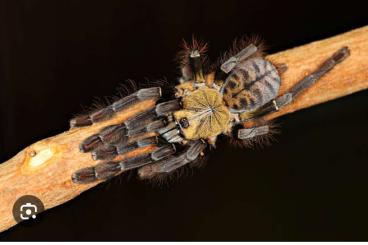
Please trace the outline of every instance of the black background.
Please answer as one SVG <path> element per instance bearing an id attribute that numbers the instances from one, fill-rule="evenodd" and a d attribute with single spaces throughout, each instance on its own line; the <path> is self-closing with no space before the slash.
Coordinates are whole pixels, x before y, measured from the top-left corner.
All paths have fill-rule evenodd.
<path id="1" fill-rule="evenodd" d="M 1 234 L 1 240 L 368 240 L 368 142 L 368 90 L 286 116 L 278 120 L 283 131 L 272 145 L 263 149 L 252 150 L 235 148 L 224 141 L 219 142 L 218 148 L 210 153 L 206 167 L 192 172 L 164 187 L 155 186 L 124 176 L 90 190 L 69 202 L 43 213 L 37 223 L 21 224 Z M 129 78 L 139 82 L 147 78 L 152 80 L 164 78 L 174 82 L 178 73 L 174 59 L 182 39 L 190 39 L 193 34 L 210 42 L 209 56 L 215 58 L 227 49 L 234 38 L 247 34 L 260 34 L 267 42 L 271 53 L 335 35 L 368 24 L 367 10 L 360 2 L 261 1 L 138 1 L 77 1 L 65 0 L 25 1 L 1 0 L 0 5 L 0 134 L 0 160 L 4 161 L 28 145 L 40 139 L 68 130 L 68 120 L 84 106 L 89 106 L 94 98 L 114 94 L 118 85 Z"/>

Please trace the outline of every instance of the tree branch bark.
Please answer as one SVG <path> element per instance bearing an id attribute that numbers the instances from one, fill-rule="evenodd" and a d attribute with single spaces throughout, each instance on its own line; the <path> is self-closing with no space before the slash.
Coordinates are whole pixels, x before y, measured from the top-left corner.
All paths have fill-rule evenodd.
<path id="1" fill-rule="evenodd" d="M 99 131 L 103 126 L 123 121 L 139 112 L 143 108 L 154 107 L 154 101 L 144 101 L 126 111 L 121 112 L 110 120 L 87 127 L 73 129 L 52 137 L 42 140 L 27 147 L 11 159 L 0 165 L 0 195 L 1 199 L 0 210 L 0 231 L 3 231 L 17 224 L 12 215 L 12 208 L 15 201 L 23 195 L 34 195 L 41 199 L 46 209 L 54 207 L 74 198 L 84 191 L 98 184 L 96 183 L 82 185 L 72 183 L 71 174 L 79 169 L 91 166 L 96 164 L 88 153 L 80 153 L 79 148 L 79 143 L 88 136 Z M 351 56 L 337 66 L 307 91 L 290 104 L 276 112 L 266 116 L 265 120 L 270 120 L 288 113 L 292 112 L 357 92 L 368 88 L 368 26 L 366 26 L 337 36 L 291 49 L 268 56 L 269 59 L 277 63 L 285 63 L 289 68 L 282 76 L 281 95 L 303 77 L 313 71 L 328 57 L 343 46 L 348 46 L 351 52 Z M 142 150 L 135 150 L 124 157 L 130 157 L 142 154 Z M 144 152 L 152 151 L 154 149 L 147 147 Z"/>

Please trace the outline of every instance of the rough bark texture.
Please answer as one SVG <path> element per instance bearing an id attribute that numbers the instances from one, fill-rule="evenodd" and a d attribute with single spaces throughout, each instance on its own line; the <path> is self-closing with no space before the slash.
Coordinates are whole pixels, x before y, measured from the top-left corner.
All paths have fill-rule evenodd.
<path id="1" fill-rule="evenodd" d="M 62 204 L 75 197 L 84 191 L 99 183 L 80 185 L 72 183 L 71 176 L 76 170 L 96 164 L 88 153 L 80 153 L 79 144 L 82 140 L 107 125 L 122 121 L 146 107 L 154 107 L 154 101 L 145 101 L 126 111 L 121 112 L 110 120 L 87 127 L 70 130 L 58 135 L 40 141 L 24 149 L 11 159 L 0 165 L 0 195 L 1 199 L 0 210 L 0 231 L 5 230 L 16 224 L 11 212 L 14 202 L 22 195 L 34 195 L 41 199 L 47 209 Z M 315 42 L 268 56 L 269 59 L 277 63 L 287 63 L 288 69 L 282 76 L 282 85 L 280 93 L 283 93 L 304 76 L 312 72 L 328 57 L 343 46 L 348 46 L 351 52 L 350 57 L 336 67 L 316 84 L 290 104 L 279 111 L 266 116 L 267 120 L 340 97 L 368 88 L 368 26 L 324 40 Z M 154 150 L 149 147 L 142 150 L 137 150 L 126 155 L 126 157 L 142 154 L 142 151 L 148 152 Z"/>
<path id="2" fill-rule="evenodd" d="M 368 25 L 361 28 L 333 37 L 277 53 L 269 56 L 269 59 L 278 63 L 284 63 L 288 66 L 288 70 L 282 75 L 282 84 L 280 90 L 280 94 L 284 93 L 298 81 L 318 68 L 323 62 L 326 59 L 343 46 L 347 46 L 351 52 L 350 56 L 326 75 L 319 80 L 316 84 L 290 104 L 281 109 L 277 112 L 266 116 L 267 120 L 279 117 L 286 114 L 322 103 L 366 89 L 368 85 Z"/>

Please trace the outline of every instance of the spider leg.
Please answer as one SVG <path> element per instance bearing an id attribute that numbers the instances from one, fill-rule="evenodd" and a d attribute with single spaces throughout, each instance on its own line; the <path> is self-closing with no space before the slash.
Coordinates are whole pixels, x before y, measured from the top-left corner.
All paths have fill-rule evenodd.
<path id="1" fill-rule="evenodd" d="M 216 71 L 214 80 L 217 81 L 218 85 L 221 87 L 220 91 L 222 91 L 225 85 L 224 81 L 225 81 L 228 75 L 239 63 L 240 62 L 248 58 L 257 53 L 258 49 L 258 47 L 252 43 L 233 56 L 231 57 L 221 65 L 219 69 Z"/>
<path id="2" fill-rule="evenodd" d="M 111 118 L 115 113 L 126 109 L 132 105 L 142 101 L 154 99 L 154 100 L 158 100 L 161 96 L 161 87 L 153 87 L 151 88 L 141 89 L 134 93 L 121 99 L 106 107 L 90 114 L 76 117 L 70 120 L 70 124 L 71 128 L 76 127 L 88 126 L 94 123 L 102 121 Z"/>
<path id="3" fill-rule="evenodd" d="M 275 111 L 277 111 L 282 107 L 292 102 L 293 98 L 292 94 L 291 93 L 287 93 L 281 96 L 280 96 L 266 104 L 260 108 L 256 111 L 252 113 L 251 117 L 249 119 L 259 118 L 260 117 Z"/>
<path id="4" fill-rule="evenodd" d="M 265 105 L 252 114 L 252 116 L 250 119 L 256 118 L 278 110 L 282 107 L 288 104 L 294 100 L 298 96 L 305 91 L 319 80 L 322 76 L 326 74 L 331 70 L 338 64 L 347 58 L 350 54 L 348 47 L 343 47 L 333 54 L 333 55 L 323 62 L 321 66 L 315 71 L 298 82 L 290 89 L 283 95 L 278 97 Z"/>
<path id="5" fill-rule="evenodd" d="M 225 73 L 227 74 L 228 73 L 236 67 L 238 63 L 248 58 L 254 54 L 256 53 L 258 48 L 253 44 L 250 44 L 245 48 L 235 55 L 231 57 L 221 65 L 221 70 Z"/>
<path id="6" fill-rule="evenodd" d="M 155 108 L 152 110 L 144 112 L 138 115 L 134 118 L 128 120 L 120 124 L 108 126 L 104 128 L 97 134 L 95 134 L 85 139 L 80 145 L 80 150 L 83 152 L 87 152 L 92 151 L 106 144 L 127 143 L 129 139 L 136 135 L 151 132 L 155 132 L 161 128 L 165 127 L 166 123 L 166 117 L 172 112 L 180 108 L 180 101 L 177 99 L 157 104 Z"/>
<path id="7" fill-rule="evenodd" d="M 138 170 L 139 177 L 143 179 L 150 178 L 158 174 L 162 174 L 171 172 L 197 159 L 200 153 L 206 148 L 207 144 L 200 140 L 190 143 L 190 146 L 183 152 L 178 155 L 165 158 L 158 162 L 144 166 Z"/>
<path id="8" fill-rule="evenodd" d="M 245 139 L 249 139 L 258 136 L 264 135 L 268 133 L 269 131 L 269 126 L 267 125 L 263 125 L 265 126 L 260 126 L 251 128 L 247 128 L 239 129 L 238 132 L 238 138 L 243 140 Z"/>
<path id="9" fill-rule="evenodd" d="M 347 58 L 350 54 L 348 47 L 343 47 L 336 52 L 321 65 L 318 70 L 317 70 L 304 78 L 291 88 L 291 89 L 287 92 L 292 94 L 293 98 L 297 97 L 300 94 L 310 87 L 318 80 L 324 75 L 334 68 L 335 66 Z"/>
<path id="10" fill-rule="evenodd" d="M 158 131 L 162 138 L 171 143 L 180 142 L 184 139 L 180 136 L 180 130 L 179 132 L 178 126 L 175 122 L 171 122 L 165 127 L 159 130 Z"/>
<path id="11" fill-rule="evenodd" d="M 206 79 L 204 79 L 203 68 L 203 60 L 199 49 L 193 48 L 188 53 L 187 61 L 185 63 L 182 67 L 181 70 L 182 76 L 180 80 L 182 82 L 183 82 L 193 81 L 202 82 Z"/>
<path id="12" fill-rule="evenodd" d="M 105 146 L 98 148 L 92 152 L 92 158 L 95 160 L 112 159 L 119 155 L 122 155 L 135 149 L 155 144 L 159 143 L 158 142 L 157 136 L 153 136 L 155 137 L 144 138 L 139 140 L 124 144 L 109 144 Z"/>
<path id="13" fill-rule="evenodd" d="M 175 153 L 176 150 L 174 144 L 168 144 L 163 146 L 162 146 L 150 153 L 136 157 L 127 159 L 120 161 L 114 161 L 104 162 L 96 165 L 96 166 L 84 168 L 77 171 L 72 175 L 72 181 L 75 183 L 82 184 L 89 183 L 101 180 L 106 180 L 115 176 L 125 171 L 143 166 L 160 160 L 166 158 Z"/>
<path id="14" fill-rule="evenodd" d="M 198 50 L 194 50 L 190 53 L 190 57 L 189 64 L 190 65 L 194 75 L 194 80 L 198 82 L 199 81 L 204 81 L 203 69 L 202 65 L 202 61 L 200 53 Z"/>

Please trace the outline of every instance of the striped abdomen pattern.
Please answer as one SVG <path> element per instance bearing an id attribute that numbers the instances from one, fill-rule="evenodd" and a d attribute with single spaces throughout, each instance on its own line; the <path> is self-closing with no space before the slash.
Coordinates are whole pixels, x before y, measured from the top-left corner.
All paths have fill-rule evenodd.
<path id="1" fill-rule="evenodd" d="M 274 65 L 265 59 L 259 57 L 255 57 L 244 61 L 238 64 L 230 74 L 225 81 L 223 89 L 223 98 L 225 102 L 230 108 L 232 112 L 251 112 L 256 110 L 263 105 L 275 98 L 278 93 L 280 85 L 280 77 Z"/>

